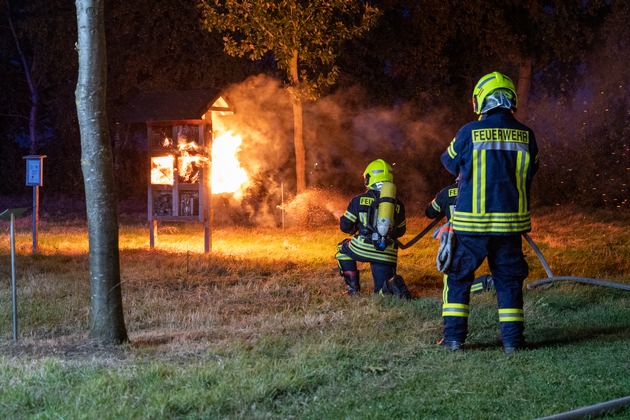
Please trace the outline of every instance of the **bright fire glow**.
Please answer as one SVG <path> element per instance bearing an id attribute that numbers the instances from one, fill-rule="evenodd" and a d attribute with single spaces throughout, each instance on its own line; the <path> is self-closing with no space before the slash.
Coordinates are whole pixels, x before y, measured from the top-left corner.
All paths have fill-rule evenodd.
<path id="1" fill-rule="evenodd" d="M 168 156 L 151 157 L 151 183 L 155 185 L 173 185 L 174 181 L 174 155 L 166 155 Z"/>
<path id="2" fill-rule="evenodd" d="M 242 187 L 248 179 L 247 173 L 241 166 L 237 157 L 242 141 L 242 137 L 229 131 L 213 139 L 212 152 L 212 169 L 211 182 L 213 194 L 228 193 L 238 195 Z M 183 137 L 178 139 L 177 146 L 178 151 L 176 159 L 174 155 L 151 157 L 151 184 L 158 185 L 174 185 L 174 177 L 176 172 L 179 182 L 194 184 L 198 182 L 200 172 L 207 158 L 202 155 L 198 154 L 199 145 L 193 141 L 187 141 Z M 172 146 L 172 140 L 165 138 L 164 144 Z M 177 172 L 173 169 L 177 164 Z"/>
<path id="3" fill-rule="evenodd" d="M 212 166 L 211 185 L 213 194 L 226 193 L 238 193 L 243 185 L 248 179 L 246 171 L 240 165 L 237 154 L 240 150 L 240 146 L 242 142 L 242 137 L 229 131 L 213 139 L 212 152 Z"/>
<path id="4" fill-rule="evenodd" d="M 182 138 L 178 140 L 178 149 L 180 152 L 180 156 L 178 159 L 178 173 L 181 181 L 188 183 L 196 183 L 198 180 L 199 174 L 203 164 L 204 156 L 196 155 L 198 147 L 197 143 L 193 141 L 187 141 Z"/>

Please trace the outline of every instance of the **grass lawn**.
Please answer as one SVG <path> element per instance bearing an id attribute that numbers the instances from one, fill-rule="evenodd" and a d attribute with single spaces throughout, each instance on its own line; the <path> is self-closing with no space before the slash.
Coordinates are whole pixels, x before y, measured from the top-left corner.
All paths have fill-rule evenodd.
<path id="1" fill-rule="evenodd" d="M 83 220 L 41 220 L 37 255 L 31 255 L 30 219 L 17 220 L 17 251 L 18 341 L 12 341 L 9 230 L 7 222 L 0 222 L 0 418 L 15 419 L 221 418 L 380 419 L 404 418 L 533 419 L 630 396 L 630 292 L 620 289 L 565 282 L 525 290 L 525 306 L 527 350 L 506 356 L 501 346 L 495 296 L 491 292 L 472 296 L 468 346 L 465 352 L 449 353 L 434 345 L 441 336 L 441 276 L 435 266 L 437 242 L 428 235 L 412 247 L 400 251 L 399 272 L 406 280 L 414 299 L 407 301 L 373 295 L 368 265 L 362 266 L 362 294 L 355 298 L 347 297 L 334 260 L 335 244 L 345 237 L 334 223 L 306 228 L 251 228 L 218 225 L 212 232 L 212 253 L 203 254 L 203 228 L 196 223 L 160 224 L 155 249 L 150 251 L 148 223 L 140 218 L 121 221 L 120 238 L 124 312 L 131 343 L 117 347 L 99 347 L 86 342 L 90 307 L 86 225 Z M 591 212 L 557 209 L 538 211 L 531 234 L 556 275 L 590 277 L 630 285 L 630 215 L 625 213 Z M 527 284 L 547 276 L 533 251 L 523 242 L 531 272 Z M 429 222 L 425 218 L 411 217 L 405 244 Z M 609 414 L 607 418 L 630 418 L 630 407 Z M 489 272 L 484 264 L 478 274 Z"/>

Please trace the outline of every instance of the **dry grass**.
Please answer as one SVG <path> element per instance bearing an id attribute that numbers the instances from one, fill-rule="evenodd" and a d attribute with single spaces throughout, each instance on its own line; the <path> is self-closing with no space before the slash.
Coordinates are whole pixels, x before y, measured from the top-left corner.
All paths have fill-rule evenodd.
<path id="1" fill-rule="evenodd" d="M 367 293 L 359 299 L 349 300 L 343 294 L 343 283 L 338 274 L 334 258 L 335 246 L 344 236 L 333 222 L 320 226 L 277 228 L 216 227 L 212 233 L 212 253 L 203 254 L 203 227 L 197 223 L 160 224 L 155 250 L 148 250 L 149 231 L 146 222 L 121 225 L 120 244 L 125 317 L 133 351 L 171 358 L 177 355 L 202 355 L 210 349 L 241 342 L 247 347 L 263 337 L 280 336 L 316 340 L 322 330 L 352 324 L 361 328 L 378 318 L 383 302 Z M 0 354 L 39 355 L 51 354 L 90 355 L 103 350 L 84 345 L 89 319 L 89 291 L 86 226 L 81 220 L 59 222 L 41 221 L 38 255 L 30 255 L 30 226 L 22 220 L 18 226 L 17 249 L 20 337 L 18 344 L 0 346 Z M 546 213 L 535 219 L 533 236 L 557 275 L 584 275 L 628 282 L 630 248 L 627 216 L 599 213 L 587 214 L 564 210 Z M 394 311 L 387 316 L 413 316 L 421 323 L 428 322 L 411 305 L 425 305 L 438 312 L 443 277 L 435 269 L 434 260 L 437 243 L 428 235 L 414 246 L 401 252 L 399 272 L 404 276 L 414 297 L 423 299 L 408 304 L 401 302 L 400 312 Z M 531 250 L 526 249 L 533 280 L 546 276 Z M 410 218 L 409 233 L 401 242 L 407 242 L 428 223 L 426 219 Z M 0 250 L 0 273 L 4 279 L 10 278 L 8 248 Z M 6 313 L 0 322 L 2 338 L 10 340 L 10 320 Z M 368 265 L 363 265 L 362 282 L 365 291 L 372 290 Z M 0 295 L 1 307 L 8 308 L 10 293 L 5 286 Z M 439 322 L 429 321 L 425 328 L 439 335 Z M 8 230 L 2 229 L 0 243 L 8 243 Z"/>
<path id="2" fill-rule="evenodd" d="M 531 349 L 515 355 L 503 355 L 498 329 L 495 296 L 490 293 L 473 296 L 468 350 L 458 354 L 446 354 L 434 344 L 443 330 L 440 314 L 442 277 L 435 268 L 436 242 L 428 236 L 400 254 L 400 270 L 415 297 L 410 301 L 373 296 L 368 266 L 362 265 L 363 294 L 355 299 L 347 297 L 333 257 L 337 242 L 344 237 L 334 222 L 282 229 L 217 226 L 213 231 L 213 253 L 203 254 L 203 228 L 198 224 L 161 224 L 156 249 L 148 250 L 149 232 L 146 220 L 126 218 L 120 229 L 121 271 L 124 313 L 131 343 L 115 347 L 98 347 L 87 342 L 90 303 L 86 226 L 82 220 L 42 221 L 38 255 L 30 255 L 30 225 L 21 220 L 18 229 L 17 281 L 18 285 L 19 340 L 13 343 L 11 332 L 8 246 L 0 250 L 0 418 L 463 418 L 536 418 L 628 395 L 627 354 L 629 338 L 628 293 L 614 289 L 562 284 L 525 293 L 526 335 Z M 558 275 L 582 274 L 630 283 L 628 217 L 606 213 L 580 214 L 558 210 L 538 215 L 532 235 Z M 533 252 L 526 247 L 533 281 L 545 275 Z M 411 217 L 405 243 L 429 221 Z M 0 243 L 8 244 L 8 229 L 0 224 Z M 626 409 L 615 418 L 628 417 Z"/>

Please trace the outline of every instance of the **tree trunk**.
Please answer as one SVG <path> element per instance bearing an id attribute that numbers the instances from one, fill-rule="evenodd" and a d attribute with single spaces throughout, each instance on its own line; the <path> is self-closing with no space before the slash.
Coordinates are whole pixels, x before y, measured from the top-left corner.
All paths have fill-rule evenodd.
<path id="1" fill-rule="evenodd" d="M 296 191 L 298 195 L 306 190 L 306 181 L 305 148 L 303 138 L 303 114 L 302 101 L 300 96 L 299 85 L 300 84 L 298 72 L 298 52 L 294 51 L 290 64 L 291 81 L 295 92 L 292 96 L 292 105 L 294 121 L 294 143 L 296 162 Z"/>
<path id="2" fill-rule="evenodd" d="M 532 58 L 524 58 L 519 65 L 519 72 L 517 85 L 518 107 L 515 115 L 518 120 L 523 122 L 527 119 L 528 113 L 528 101 L 532 77 L 532 68 L 533 62 Z"/>
<path id="3" fill-rule="evenodd" d="M 36 125 L 39 100 L 38 91 L 37 87 L 33 81 L 31 69 L 29 67 L 24 53 L 21 47 L 11 16 L 9 0 L 6 1 L 6 2 L 9 27 L 15 42 L 17 51 L 21 61 L 27 83 L 31 96 L 31 110 L 29 116 L 30 151 L 31 156 L 37 154 L 37 132 Z M 32 66 L 35 67 L 35 58 L 33 58 Z"/>
<path id="4" fill-rule="evenodd" d="M 107 123 L 106 106 L 106 50 L 104 26 L 104 0 L 76 0 L 78 31 L 78 43 L 79 73 L 75 94 L 81 141 L 81 165 L 84 178 L 88 226 L 89 260 L 91 299 L 90 339 L 101 344 L 118 344 L 128 341 L 123 315 L 120 273 L 117 202 L 111 145 Z"/>
<path id="5" fill-rule="evenodd" d="M 306 172 L 305 165 L 305 148 L 303 140 L 303 114 L 302 103 L 299 98 L 294 98 L 293 102 L 294 130 L 294 142 L 296 161 L 296 184 L 297 194 L 303 193 L 306 189 L 306 181 L 305 176 Z"/>

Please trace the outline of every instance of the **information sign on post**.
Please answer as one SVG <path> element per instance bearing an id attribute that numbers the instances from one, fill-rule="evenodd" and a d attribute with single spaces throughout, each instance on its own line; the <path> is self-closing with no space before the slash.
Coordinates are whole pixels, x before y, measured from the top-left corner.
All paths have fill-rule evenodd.
<path id="1" fill-rule="evenodd" d="M 43 158 L 46 156 L 38 156 L 33 155 L 24 157 L 27 165 L 26 168 L 26 186 L 42 186 L 43 182 Z"/>
<path id="2" fill-rule="evenodd" d="M 47 156 L 43 155 L 30 155 L 22 157 L 26 160 L 26 186 L 33 186 L 33 208 L 32 239 L 33 237 L 32 246 L 32 254 L 35 254 L 37 249 L 37 245 L 39 214 L 39 187 L 43 185 L 43 159 Z"/>

